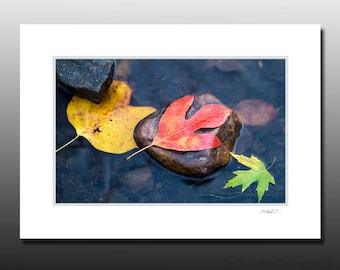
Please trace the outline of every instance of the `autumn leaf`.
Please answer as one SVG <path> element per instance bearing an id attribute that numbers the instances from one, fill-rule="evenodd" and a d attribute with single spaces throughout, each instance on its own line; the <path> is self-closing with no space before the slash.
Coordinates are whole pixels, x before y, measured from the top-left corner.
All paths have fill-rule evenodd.
<path id="1" fill-rule="evenodd" d="M 167 107 L 160 120 L 159 124 L 158 131 L 151 144 L 141 149 L 127 158 L 130 158 L 136 154 L 152 146 L 156 146 L 167 149 L 179 151 L 197 151 L 219 147 L 221 143 L 218 137 L 212 133 L 195 133 L 195 131 L 204 128 L 215 128 L 225 123 L 228 118 L 231 114 L 232 110 L 226 106 L 217 104 L 207 104 L 202 107 L 193 115 L 188 119 L 186 119 L 186 114 L 193 102 L 195 96 L 186 96 L 173 102 Z"/>
<path id="2" fill-rule="evenodd" d="M 185 118 L 187 111 L 190 107 L 194 99 L 194 96 L 188 96 L 179 99 L 171 104 L 166 110 L 160 120 L 157 136 L 154 137 L 152 144 L 167 149 L 182 151 L 196 151 L 206 149 L 215 148 L 221 145 L 221 142 L 215 134 L 196 134 L 194 132 L 202 128 L 215 128 L 223 124 L 231 114 L 231 110 L 225 106 L 217 104 L 208 104 L 199 109 L 191 118 L 187 119 Z"/>
<path id="3" fill-rule="evenodd" d="M 137 147 L 133 137 L 133 131 L 138 122 L 156 110 L 152 107 L 130 106 L 131 90 L 126 82 L 118 81 L 114 81 L 108 90 L 104 95 L 101 103 L 97 104 L 86 99 L 74 96 L 67 106 L 66 112 L 69 121 L 76 130 L 76 137 L 68 143 L 56 150 L 60 150 L 76 139 L 81 136 L 85 137 L 96 149 L 105 152 L 117 154 L 124 153 L 132 149 Z"/>
<path id="4" fill-rule="evenodd" d="M 227 182 L 224 188 L 229 188 L 229 187 L 233 188 L 238 186 L 242 186 L 242 193 L 254 182 L 259 181 L 256 189 L 258 196 L 258 202 L 260 202 L 265 192 L 268 191 L 269 183 L 276 185 L 273 177 L 268 171 L 262 161 L 253 155 L 249 158 L 243 155 L 239 155 L 231 153 L 234 158 L 238 160 L 238 162 L 250 168 L 250 170 L 240 170 L 232 172 L 237 175 Z"/>
<path id="5" fill-rule="evenodd" d="M 271 104 L 259 99 L 247 99 L 239 102 L 234 109 L 240 120 L 245 124 L 251 126 L 261 126 L 266 124 L 276 117 L 279 109 L 275 109 Z"/>

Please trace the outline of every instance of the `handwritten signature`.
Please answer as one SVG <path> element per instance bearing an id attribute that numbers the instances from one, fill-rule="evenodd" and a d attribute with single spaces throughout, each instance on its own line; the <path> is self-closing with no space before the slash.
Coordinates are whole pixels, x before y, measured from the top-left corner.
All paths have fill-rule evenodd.
<path id="1" fill-rule="evenodd" d="M 273 214 L 280 213 L 279 209 L 264 209 L 266 210 L 262 210 L 261 209 L 260 214 Z"/>

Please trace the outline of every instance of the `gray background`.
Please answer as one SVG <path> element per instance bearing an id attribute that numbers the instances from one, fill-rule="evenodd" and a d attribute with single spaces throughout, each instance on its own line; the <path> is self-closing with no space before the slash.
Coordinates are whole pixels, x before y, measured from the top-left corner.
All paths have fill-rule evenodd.
<path id="1" fill-rule="evenodd" d="M 46 269 L 50 266 L 61 267 L 97 268 L 106 265 L 110 267 L 156 267 L 161 269 L 166 267 L 212 269 L 288 269 L 301 269 L 305 267 L 309 269 L 340 269 L 338 250 L 339 246 L 339 178 L 337 174 L 339 143 L 335 140 L 339 137 L 338 110 L 339 56 L 340 40 L 339 29 L 340 1 L 330 0 L 308 1 L 287 0 L 283 1 L 262 0 L 258 1 L 245 0 L 233 1 L 212 0 L 208 1 L 193 0 L 189 1 L 180 0 L 164 1 L 155 0 L 139 1 L 135 0 L 105 1 L 72 0 L 46 1 L 3 0 L 0 8 L 1 48 L 0 80 L 1 86 L 1 129 L 0 144 L 1 148 L 0 215 L 0 264 L 2 269 L 14 269 L 20 267 L 32 267 Z M 119 241 L 91 242 L 54 242 L 46 241 L 24 242 L 19 240 L 19 152 L 20 148 L 19 125 L 19 27 L 20 23 L 251 23 L 320 23 L 323 30 L 323 62 L 322 98 L 323 112 L 323 173 L 322 177 L 323 213 L 323 241 L 272 241 L 268 242 L 252 241 L 233 242 L 229 241 L 151 242 L 123 242 Z M 41 130 L 37 135 L 37 141 L 45 133 Z"/>

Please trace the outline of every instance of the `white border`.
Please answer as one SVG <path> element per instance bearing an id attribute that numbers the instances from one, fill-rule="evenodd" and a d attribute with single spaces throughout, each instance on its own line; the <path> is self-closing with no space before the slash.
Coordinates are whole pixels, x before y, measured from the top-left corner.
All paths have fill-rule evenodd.
<path id="1" fill-rule="evenodd" d="M 321 200 L 320 196 L 321 156 L 321 94 L 320 87 L 321 61 L 320 43 L 321 32 L 320 25 L 21 25 L 20 30 L 20 228 L 20 239 L 81 239 L 160 239 L 193 239 L 321 239 Z M 286 56 L 289 60 L 287 90 L 287 139 L 288 143 L 287 170 L 289 205 L 276 206 L 254 205 L 236 206 L 219 204 L 207 205 L 170 205 L 103 204 L 60 207 L 53 204 L 54 164 L 55 147 L 54 132 L 54 81 L 53 56 L 63 56 L 120 57 L 198 57 L 265 57 Z M 31 128 L 32 122 L 38 124 L 40 133 L 36 133 L 37 128 Z M 274 213 L 265 212 L 274 209 Z"/>

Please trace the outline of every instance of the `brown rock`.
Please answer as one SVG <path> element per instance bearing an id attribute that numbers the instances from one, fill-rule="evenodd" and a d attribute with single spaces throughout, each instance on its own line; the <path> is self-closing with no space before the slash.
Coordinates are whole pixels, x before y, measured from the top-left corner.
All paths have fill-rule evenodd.
<path id="1" fill-rule="evenodd" d="M 151 171 L 148 167 L 140 167 L 142 168 L 138 168 L 134 169 L 127 173 L 122 176 L 121 183 L 126 186 L 132 191 L 135 193 L 139 193 L 144 194 L 150 192 L 153 188 L 153 179 Z"/>
<path id="2" fill-rule="evenodd" d="M 240 133 L 242 125 L 234 111 L 233 113 L 224 124 L 217 128 L 211 129 L 203 129 L 196 132 L 216 134 L 222 143 L 221 147 L 198 151 L 190 151 L 184 152 L 164 149 L 156 146 L 146 149 L 147 154 L 165 167 L 179 174 L 191 177 L 203 177 L 214 172 L 228 164 L 231 157 L 229 153 L 233 151 L 235 142 Z M 140 148 L 150 145 L 158 130 L 158 125 L 161 117 L 166 108 L 157 111 L 139 122 L 134 131 L 134 138 L 137 144 Z M 211 94 L 203 94 L 201 95 L 196 95 L 193 103 L 191 107 L 188 111 L 187 116 L 189 118 L 199 110 L 203 106 L 207 104 L 223 104 L 221 101 Z"/>

